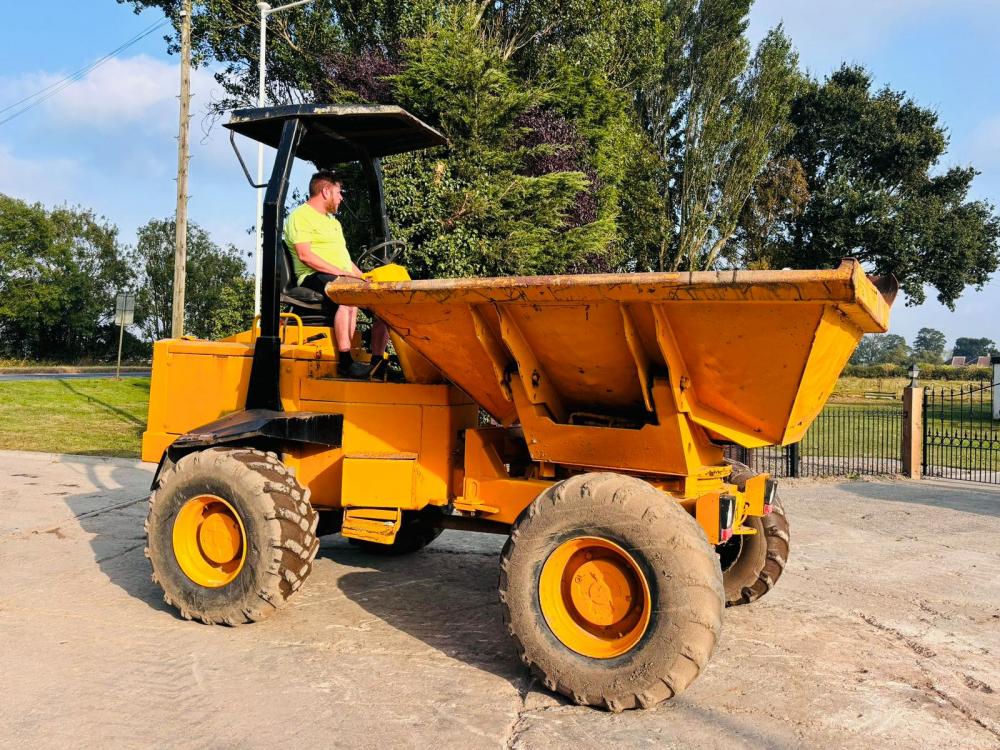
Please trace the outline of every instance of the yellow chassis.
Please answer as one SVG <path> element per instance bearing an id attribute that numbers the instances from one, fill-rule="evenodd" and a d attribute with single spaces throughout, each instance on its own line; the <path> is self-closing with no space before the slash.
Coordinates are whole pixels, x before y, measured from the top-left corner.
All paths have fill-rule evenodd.
<path id="1" fill-rule="evenodd" d="M 280 394 L 284 411 L 343 415 L 341 446 L 286 445 L 281 459 L 311 491 L 311 502 L 318 510 L 344 511 L 344 536 L 391 544 L 401 523 L 402 512 L 451 505 L 460 515 L 511 525 L 529 503 L 554 482 L 585 471 L 609 471 L 640 476 L 682 504 L 698 520 L 710 544 L 720 543 L 720 495 L 735 497 L 734 533 L 755 533 L 741 527 L 744 517 L 764 515 L 766 476 L 756 477 L 741 488 L 725 482 L 730 470 L 723 460 L 722 448 L 675 408 L 672 391 L 666 382 L 655 382 L 651 390 L 656 421 L 639 429 L 558 424 L 528 402 L 518 379 L 511 380 L 512 394 L 522 418 L 521 427 L 480 426 L 479 409 L 462 391 L 446 383 L 362 382 L 335 378 L 336 360 L 328 328 L 304 326 L 292 316 L 286 322 L 281 353 Z M 164 340 L 155 344 L 148 426 L 143 438 L 143 460 L 157 462 L 177 437 L 242 408 L 251 368 L 253 335 L 249 332 L 224 341 Z M 532 460 L 524 449 L 527 441 L 545 446 L 546 460 Z M 403 357 L 415 355 L 397 340 L 397 348 Z M 410 360 L 407 370 L 419 369 L 419 360 Z M 512 461 L 519 469 L 512 477 Z M 429 370 L 423 379 L 434 379 Z"/>

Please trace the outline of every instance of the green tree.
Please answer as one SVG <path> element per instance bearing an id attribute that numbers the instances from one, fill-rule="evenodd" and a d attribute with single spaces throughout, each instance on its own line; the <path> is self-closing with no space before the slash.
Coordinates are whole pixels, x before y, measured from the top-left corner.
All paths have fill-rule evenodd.
<path id="1" fill-rule="evenodd" d="M 405 42 L 401 70 L 392 80 L 396 98 L 417 115 L 441 128 L 450 141 L 449 147 L 436 153 L 413 154 L 386 161 L 387 203 L 402 235 L 413 247 L 407 259 L 416 276 L 530 274 L 565 271 L 584 258 L 605 254 L 610 244 L 613 222 L 594 215 L 573 223 L 571 213 L 591 180 L 580 170 L 534 168 L 549 148 L 545 143 L 534 145 L 526 138 L 527 120 L 544 101 L 544 92 L 517 79 L 503 43 L 474 6 L 463 5 L 443 12 L 423 36 Z"/>
<path id="2" fill-rule="evenodd" d="M 566 168 L 538 170 L 540 151 L 577 144 L 533 142 L 524 119 L 536 110 L 558 114 L 550 104 L 556 100 L 546 86 L 526 78 L 512 57 L 520 50 L 527 56 L 526 38 L 513 25 L 510 6 L 462 2 L 349 2 L 318 0 L 309 6 L 272 17 L 275 31 L 268 48 L 269 80 L 275 81 L 271 99 L 283 103 L 300 99 L 394 101 L 442 129 L 451 139 L 447 149 L 386 160 L 387 202 L 397 235 L 409 240 L 411 250 L 406 260 L 413 275 L 541 273 L 567 271 L 615 255 L 615 195 L 598 201 L 599 183 L 590 141 L 584 136 L 581 158 Z M 194 42 L 203 60 L 213 56 L 227 66 L 221 75 L 232 102 L 248 103 L 255 97 L 256 23 L 251 5 L 230 0 L 194 3 Z M 137 9 L 156 6 L 175 19 L 180 3 L 174 0 L 126 0 Z M 597 207 L 593 210 L 580 210 L 588 201 Z M 330 28 L 316 28 L 319 18 Z"/>
<path id="3" fill-rule="evenodd" d="M 737 229 L 738 223 L 756 181 L 772 154 L 783 146 L 791 134 L 786 117 L 798 84 L 797 57 L 781 28 L 772 29 L 753 54 L 744 35 L 751 0 L 673 0 L 665 4 L 660 46 L 663 55 L 658 76 L 644 80 L 638 95 L 642 123 L 661 163 L 658 185 L 663 206 L 660 243 L 655 258 L 644 259 L 639 265 L 660 270 L 710 268 L 720 259 Z"/>
<path id="4" fill-rule="evenodd" d="M 879 364 L 904 364 L 909 360 L 910 352 L 904 337 L 896 334 L 868 334 L 863 336 L 849 363 L 858 365 Z"/>
<path id="5" fill-rule="evenodd" d="M 185 332 L 201 338 L 221 338 L 249 328 L 252 319 L 253 299 L 253 280 L 247 276 L 245 264 L 235 247 L 222 248 L 215 244 L 206 231 L 194 223 L 189 223 L 185 296 Z M 173 219 L 153 219 L 138 230 L 133 262 L 139 274 L 139 283 L 136 304 L 136 323 L 150 340 L 169 337 L 171 329 L 175 238 L 175 223 Z"/>
<path id="6" fill-rule="evenodd" d="M 772 267 L 772 233 L 776 224 L 793 220 L 801 214 L 810 197 L 808 183 L 800 162 L 792 157 L 776 156 L 770 160 L 755 180 L 750 196 L 745 204 L 739 220 L 736 236 L 726 256 L 732 258 L 733 265 L 756 269 L 767 269 Z"/>
<path id="7" fill-rule="evenodd" d="M 786 120 L 796 81 L 796 60 L 789 39 L 778 29 L 771 32 L 761 43 L 754 58 L 747 63 L 746 42 L 741 34 L 716 46 L 708 43 L 703 53 L 689 57 L 690 78 L 684 116 L 682 174 L 679 198 L 680 210 L 677 242 L 672 268 L 686 267 L 692 269 L 711 268 L 735 232 L 738 221 L 756 180 L 772 152 L 783 145 L 791 133 Z M 698 23 L 696 34 L 704 34 L 703 26 L 714 27 L 709 18 Z M 692 42 L 694 49 L 700 50 L 699 37 L 695 36 Z"/>
<path id="8" fill-rule="evenodd" d="M 85 357 L 101 358 L 110 355 L 106 330 L 110 325 L 116 292 L 130 287 L 131 275 L 118 239 L 117 228 L 85 209 L 64 207 L 48 210 L 39 204 L 31 204 L 0 194 L 0 351 L 9 356 L 66 360 L 74 360 Z"/>
<path id="9" fill-rule="evenodd" d="M 947 135 L 936 114 L 888 87 L 873 91 L 871 75 L 861 68 L 844 66 L 822 82 L 812 81 L 792 105 L 791 122 L 796 131 L 781 157 L 799 161 L 808 181 L 809 200 L 800 214 L 778 218 L 773 231 L 771 265 L 776 267 L 817 268 L 835 266 L 843 257 L 858 257 L 876 274 L 895 273 L 910 303 L 923 303 L 925 283 L 937 289 L 937 299 L 951 308 L 968 284 L 980 289 L 1000 264 L 1000 221 L 989 203 L 967 199 L 975 169 L 955 167 L 939 173 L 936 167 L 947 146 Z"/>
<path id="10" fill-rule="evenodd" d="M 917 362 L 940 364 L 942 360 L 946 344 L 946 337 L 944 333 L 936 329 L 924 327 L 919 330 L 912 347 L 913 356 Z"/>
<path id="11" fill-rule="evenodd" d="M 963 357 L 967 359 L 991 355 L 999 355 L 1000 351 L 994 341 L 988 338 L 958 337 L 953 349 L 952 356 Z"/>

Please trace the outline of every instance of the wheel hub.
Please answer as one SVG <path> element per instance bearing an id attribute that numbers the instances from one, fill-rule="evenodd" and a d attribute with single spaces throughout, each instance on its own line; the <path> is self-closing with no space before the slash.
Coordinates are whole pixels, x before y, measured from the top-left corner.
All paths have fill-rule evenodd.
<path id="1" fill-rule="evenodd" d="M 597 537 L 580 537 L 564 542 L 552 552 L 543 567 L 539 583 L 539 598 L 542 612 L 551 630 L 564 645 L 578 653 L 595 658 L 612 658 L 628 651 L 640 641 L 648 626 L 651 612 L 649 588 L 645 576 L 629 553 L 612 541 Z"/>
<path id="2" fill-rule="evenodd" d="M 233 506 L 223 498 L 213 495 L 199 495 L 189 500 L 182 506 L 175 519 L 173 531 L 173 545 L 175 557 L 181 570 L 195 583 L 208 588 L 219 588 L 233 581 L 242 569 L 246 554 L 246 533 L 241 519 Z"/>
<path id="3" fill-rule="evenodd" d="M 208 512 L 201 524 L 198 531 L 199 544 L 207 559 L 217 564 L 230 563 L 239 553 L 241 542 L 240 531 L 235 518 L 226 512 L 213 509 Z"/>
<path id="4" fill-rule="evenodd" d="M 571 599 L 576 609 L 585 620 L 597 626 L 609 626 L 621 620 L 627 613 L 631 605 L 632 591 L 627 571 L 622 569 L 616 560 L 587 560 L 577 570 L 570 585 Z"/>

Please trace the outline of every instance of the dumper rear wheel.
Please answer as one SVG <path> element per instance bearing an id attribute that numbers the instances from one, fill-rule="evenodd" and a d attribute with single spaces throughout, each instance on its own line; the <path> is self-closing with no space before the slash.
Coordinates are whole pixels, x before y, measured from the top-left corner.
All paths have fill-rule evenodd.
<path id="1" fill-rule="evenodd" d="M 615 710 L 652 706 L 684 691 L 710 659 L 720 633 L 724 599 L 719 559 L 695 520 L 676 501 L 640 479 L 607 473 L 580 475 L 555 484 L 532 502 L 515 524 L 501 558 L 500 591 L 504 620 L 522 659 L 549 689 L 562 693 L 578 703 Z"/>
<path id="2" fill-rule="evenodd" d="M 758 600 L 772 589 L 783 572 L 788 559 L 790 539 L 788 522 L 781 500 L 775 495 L 772 501 L 772 512 L 765 516 L 748 518 L 743 524 L 758 532 L 752 535 L 737 535 L 718 548 L 723 570 L 723 577 L 727 606 L 737 606 L 751 603 Z M 741 485 L 755 473 L 747 466 L 738 462 L 730 462 L 734 469 L 729 481 Z"/>
<path id="3" fill-rule="evenodd" d="M 162 587 L 165 601 L 177 608 L 185 619 L 199 619 L 205 623 L 234 625 L 264 619 L 286 603 L 308 577 L 319 543 L 315 534 L 318 516 L 309 503 L 309 494 L 274 454 L 247 448 L 211 448 L 185 456 L 163 474 L 151 497 L 146 525 L 147 541 L 146 554 L 152 563 L 154 581 Z"/>

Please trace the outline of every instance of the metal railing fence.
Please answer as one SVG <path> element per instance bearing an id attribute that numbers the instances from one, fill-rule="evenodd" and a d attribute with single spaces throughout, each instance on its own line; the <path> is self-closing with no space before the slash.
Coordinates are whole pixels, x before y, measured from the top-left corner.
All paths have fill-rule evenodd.
<path id="1" fill-rule="evenodd" d="M 754 471 L 767 472 L 776 477 L 841 476 L 866 475 L 893 475 L 901 472 L 903 413 L 901 403 L 858 406 L 830 403 L 817 418 L 801 442 L 787 446 L 768 446 L 757 449 L 731 448 L 726 452 L 729 457 L 747 464 Z"/>

